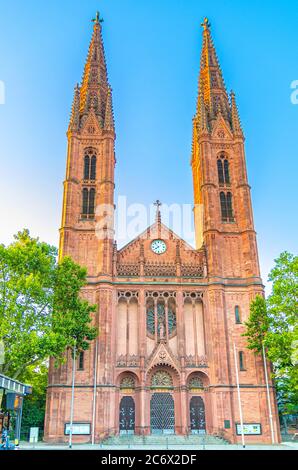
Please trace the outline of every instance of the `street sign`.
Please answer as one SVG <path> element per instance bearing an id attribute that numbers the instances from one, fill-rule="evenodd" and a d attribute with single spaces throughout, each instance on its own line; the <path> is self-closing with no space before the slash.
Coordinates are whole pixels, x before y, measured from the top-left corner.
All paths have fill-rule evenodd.
<path id="1" fill-rule="evenodd" d="M 30 433 L 29 442 L 32 443 L 36 443 L 38 442 L 39 432 L 39 428 L 37 427 L 31 427 L 30 429 Z"/>

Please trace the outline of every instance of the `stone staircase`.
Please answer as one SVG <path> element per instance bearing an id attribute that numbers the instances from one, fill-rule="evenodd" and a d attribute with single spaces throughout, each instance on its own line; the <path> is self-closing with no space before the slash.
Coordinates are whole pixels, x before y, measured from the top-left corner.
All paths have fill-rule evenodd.
<path id="1" fill-rule="evenodd" d="M 124 435 L 112 436 L 106 439 L 102 443 L 103 445 L 112 446 L 156 446 L 166 448 L 169 446 L 193 446 L 216 445 L 227 445 L 230 443 L 222 438 L 221 438 L 210 435 L 191 435 L 187 436 L 171 435 L 151 435 L 144 436 L 136 435 Z"/>

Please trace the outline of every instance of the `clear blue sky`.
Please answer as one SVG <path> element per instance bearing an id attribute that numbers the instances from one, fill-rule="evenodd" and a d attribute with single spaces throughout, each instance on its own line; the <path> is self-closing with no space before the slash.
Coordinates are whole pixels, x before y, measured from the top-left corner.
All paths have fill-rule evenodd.
<path id="1" fill-rule="evenodd" d="M 207 15 L 212 23 L 212 33 L 228 89 L 233 88 L 237 94 L 241 117 L 247 140 L 246 145 L 249 179 L 251 184 L 262 271 L 264 281 L 275 257 L 283 250 L 297 251 L 298 107 L 290 103 L 290 83 L 298 78 L 298 9 L 295 1 L 274 1 L 124 0 L 69 0 L 45 2 L 28 1 L 1 1 L 0 36 L 0 78 L 6 85 L 6 104 L 0 106 L 0 147 L 1 169 L 0 202 L 0 242 L 9 243 L 17 229 L 28 227 L 32 234 L 57 245 L 61 213 L 62 187 L 65 171 L 66 141 L 65 137 L 75 82 L 80 82 L 92 29 L 91 19 L 98 9 L 104 18 L 104 38 L 110 81 L 113 89 L 117 136 L 117 167 L 116 174 L 117 194 L 127 195 L 129 202 L 151 203 L 157 197 L 167 203 L 190 203 L 193 199 L 190 159 L 192 119 L 195 109 L 201 45 L 201 20 Z"/>

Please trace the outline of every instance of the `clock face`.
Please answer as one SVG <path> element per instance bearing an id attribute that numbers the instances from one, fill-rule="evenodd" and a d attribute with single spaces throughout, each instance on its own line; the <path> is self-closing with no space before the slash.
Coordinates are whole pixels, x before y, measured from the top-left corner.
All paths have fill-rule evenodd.
<path id="1" fill-rule="evenodd" d="M 163 240 L 157 239 L 158 240 L 154 240 L 151 244 L 151 247 L 152 251 L 156 254 L 163 254 L 166 252 L 167 248 L 166 244 Z"/>

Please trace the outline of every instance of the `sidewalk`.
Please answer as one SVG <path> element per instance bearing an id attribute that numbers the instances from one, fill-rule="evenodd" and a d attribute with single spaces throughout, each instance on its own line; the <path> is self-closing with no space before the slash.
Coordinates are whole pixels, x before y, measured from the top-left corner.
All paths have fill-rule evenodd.
<path id="1" fill-rule="evenodd" d="M 96 451 L 115 450 L 158 450 L 200 450 L 198 451 L 206 450 L 298 450 L 298 442 L 285 442 L 277 446 L 263 445 L 249 445 L 244 449 L 243 449 L 241 445 L 213 445 L 199 446 L 191 445 L 187 446 L 169 445 L 168 448 L 164 446 L 136 445 L 119 445 L 113 446 L 101 445 L 81 444 L 73 445 L 72 450 L 92 450 Z M 20 442 L 20 450 L 70 450 L 67 445 L 61 444 L 53 445 L 40 442 L 36 444 L 32 444 L 25 442 Z"/>

